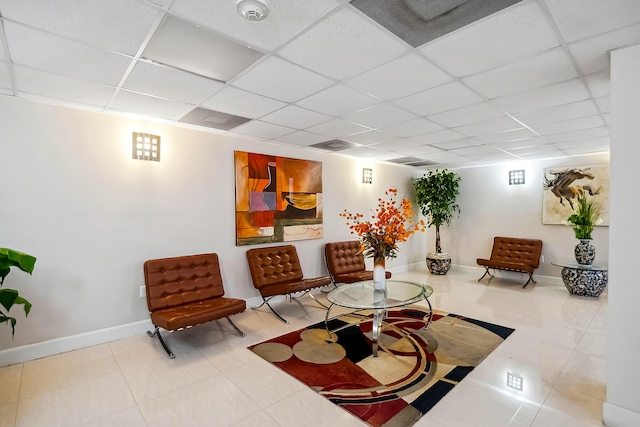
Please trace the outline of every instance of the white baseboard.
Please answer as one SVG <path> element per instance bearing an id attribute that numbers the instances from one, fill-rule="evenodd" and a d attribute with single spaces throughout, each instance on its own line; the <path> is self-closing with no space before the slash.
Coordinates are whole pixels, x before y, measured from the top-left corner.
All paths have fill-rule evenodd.
<path id="1" fill-rule="evenodd" d="M 0 351 L 0 367 L 4 366 L 36 359 L 61 353 L 108 342 L 141 334 L 154 329 L 154 327 L 150 320 L 146 320 L 98 330 L 65 337 L 58 338 L 37 343 L 8 349 Z"/>
<path id="2" fill-rule="evenodd" d="M 623 427 L 640 426 L 640 413 L 635 412 L 611 403 L 605 402 L 603 405 L 603 422 L 610 427 Z"/>

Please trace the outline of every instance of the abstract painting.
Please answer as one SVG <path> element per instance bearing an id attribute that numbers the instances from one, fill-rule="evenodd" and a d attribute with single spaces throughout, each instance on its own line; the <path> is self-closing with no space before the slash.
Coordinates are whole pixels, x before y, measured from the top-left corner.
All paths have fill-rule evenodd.
<path id="1" fill-rule="evenodd" d="M 236 246 L 323 238 L 322 184 L 322 166 L 321 162 L 237 151 L 234 152 L 235 169 L 236 211 Z"/>
<path id="2" fill-rule="evenodd" d="M 579 196 L 584 195 L 591 197 L 599 203 L 601 211 L 602 226 L 609 226 L 609 164 L 579 166 L 556 168 L 544 168 L 543 197 L 543 224 L 562 224 L 574 211 L 575 202 Z"/>

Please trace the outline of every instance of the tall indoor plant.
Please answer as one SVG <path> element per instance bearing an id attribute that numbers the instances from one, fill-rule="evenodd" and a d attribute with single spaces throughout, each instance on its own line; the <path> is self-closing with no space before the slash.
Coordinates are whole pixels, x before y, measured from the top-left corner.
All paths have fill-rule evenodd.
<path id="1" fill-rule="evenodd" d="M 436 251 L 427 254 L 426 261 L 430 272 L 434 274 L 447 274 L 451 264 L 451 258 L 448 254 L 441 251 L 440 240 L 440 225 L 449 225 L 455 212 L 461 213 L 456 201 L 459 191 L 460 178 L 457 174 L 446 169 L 442 170 L 435 169 L 430 171 L 414 182 L 416 192 L 415 201 L 420 207 L 422 213 L 427 219 L 428 226 L 436 226 Z"/>
<path id="2" fill-rule="evenodd" d="M 9 312 L 14 305 L 23 305 L 26 317 L 29 314 L 32 304 L 27 300 L 20 296 L 18 291 L 13 289 L 2 288 L 6 277 L 10 272 L 12 267 L 16 267 L 30 274 L 32 273 L 36 262 L 36 258 L 30 255 L 14 250 L 6 248 L 0 248 L 0 323 L 9 323 L 12 328 L 12 335 L 15 335 L 15 327 L 17 320 L 13 317 L 9 317 Z"/>
<path id="3" fill-rule="evenodd" d="M 597 202 L 583 194 L 578 197 L 574 212 L 566 221 L 572 226 L 576 238 L 581 241 L 575 246 L 574 253 L 577 262 L 582 265 L 591 265 L 595 257 L 595 248 L 590 242 L 592 238 L 591 234 L 595 226 L 603 222 L 600 216 L 600 206 Z"/>

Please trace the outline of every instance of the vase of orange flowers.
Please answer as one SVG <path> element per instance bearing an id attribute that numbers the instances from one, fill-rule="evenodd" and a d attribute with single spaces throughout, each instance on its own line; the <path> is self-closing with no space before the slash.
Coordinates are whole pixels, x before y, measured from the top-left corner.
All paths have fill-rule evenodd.
<path id="1" fill-rule="evenodd" d="M 372 258 L 374 263 L 373 278 L 375 289 L 385 289 L 385 260 L 389 258 L 396 258 L 398 250 L 398 243 L 405 242 L 414 232 L 425 231 L 426 227 L 423 220 L 415 221 L 411 202 L 404 197 L 399 203 L 396 199 L 397 193 L 397 188 L 391 188 L 385 192 L 386 199 L 378 198 L 378 206 L 369 218 L 365 220 L 365 215 L 358 213 L 353 214 L 345 210 L 339 215 L 345 218 L 352 234 L 357 234 L 361 243 L 361 251 L 365 257 Z"/>

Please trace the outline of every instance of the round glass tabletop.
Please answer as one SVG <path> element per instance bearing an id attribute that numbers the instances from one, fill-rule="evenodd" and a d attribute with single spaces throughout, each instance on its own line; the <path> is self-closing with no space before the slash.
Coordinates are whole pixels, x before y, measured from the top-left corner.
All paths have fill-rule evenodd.
<path id="1" fill-rule="evenodd" d="M 607 266 L 593 264 L 591 265 L 584 265 L 571 262 L 564 263 L 558 262 L 553 262 L 550 264 L 560 267 L 565 268 L 569 268 L 582 270 L 605 271 L 609 270 Z"/>
<path id="2" fill-rule="evenodd" d="M 373 281 L 366 281 L 349 284 L 341 284 L 334 290 L 327 295 L 328 301 L 336 305 L 347 308 L 358 309 L 384 309 L 409 305 L 415 303 L 432 295 L 433 290 L 430 286 L 421 284 L 414 282 L 395 280 L 386 280 L 386 290 L 374 290 Z"/>

